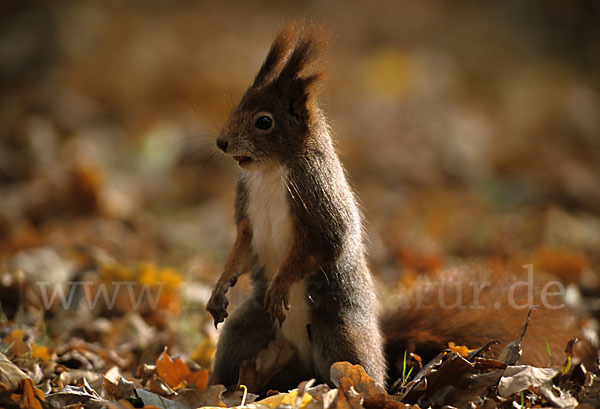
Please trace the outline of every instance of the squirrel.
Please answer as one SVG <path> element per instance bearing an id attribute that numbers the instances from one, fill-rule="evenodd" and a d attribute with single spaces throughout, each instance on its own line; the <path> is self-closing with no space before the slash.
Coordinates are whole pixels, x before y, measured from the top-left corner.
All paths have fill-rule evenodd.
<path id="1" fill-rule="evenodd" d="M 291 24 L 280 30 L 252 84 L 232 111 L 216 141 L 217 147 L 236 161 L 241 169 L 238 180 L 235 203 L 236 238 L 229 256 L 207 304 L 216 326 L 225 320 L 218 342 L 211 383 L 228 385 L 237 384 L 241 363 L 252 359 L 274 339 L 285 338 L 297 348 L 297 360 L 285 368 L 286 376 L 278 377 L 284 387 L 291 388 L 311 377 L 328 383 L 330 367 L 337 360 L 360 364 L 377 384 L 385 385 L 390 367 L 390 376 L 396 375 L 406 350 L 429 358 L 446 348 L 449 341 L 474 347 L 499 338 L 505 344 L 518 338 L 528 311 L 512 309 L 502 300 L 514 279 L 496 272 L 483 276 L 469 272 L 441 277 L 444 288 L 465 288 L 471 282 L 484 279 L 494 283 L 481 291 L 481 308 L 436 308 L 435 301 L 425 308 L 417 308 L 419 300 L 434 300 L 436 291 L 419 289 L 404 294 L 405 305 L 379 314 L 374 283 L 367 262 L 361 212 L 333 146 L 327 121 L 317 102 L 317 90 L 324 72 L 317 62 L 328 38 L 322 30 Z M 561 351 L 576 329 L 570 313 L 542 308 L 533 312 L 528 335 L 523 339 L 524 362 L 547 364 L 545 340 L 551 345 L 553 353 Z M 245 302 L 228 317 L 226 292 L 244 273 L 251 273 L 252 292 Z M 514 294 L 521 301 L 525 295 L 519 291 Z"/>
<path id="2" fill-rule="evenodd" d="M 293 23 L 283 28 L 276 38 L 253 83 L 232 111 L 216 141 L 218 148 L 237 161 L 241 171 L 238 179 L 235 203 L 236 238 L 222 274 L 215 285 L 207 306 L 217 325 L 228 316 L 226 292 L 237 280 L 240 275 L 251 271 L 252 294 L 225 322 L 218 341 L 212 381 L 227 385 L 236 383 L 241 362 L 251 359 L 272 340 L 281 337 L 291 341 L 298 353 L 298 360 L 291 366 L 298 375 L 290 384 L 312 377 L 329 382 L 330 365 L 338 361 L 347 361 L 361 365 L 373 380 L 383 386 L 386 372 L 374 282 L 367 264 L 360 211 L 334 148 L 325 116 L 317 105 L 316 90 L 325 72 L 316 64 L 329 36 L 317 29 L 304 30 Z"/>

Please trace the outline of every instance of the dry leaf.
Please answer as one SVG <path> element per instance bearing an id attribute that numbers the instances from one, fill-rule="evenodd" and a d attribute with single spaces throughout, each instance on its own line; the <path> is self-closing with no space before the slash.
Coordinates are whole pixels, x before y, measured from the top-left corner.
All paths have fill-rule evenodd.
<path id="1" fill-rule="evenodd" d="M 25 333 L 24 329 L 17 328 L 12 331 L 6 336 L 1 340 L 5 343 L 8 344 L 8 348 L 6 350 L 7 355 L 12 356 L 21 356 L 27 353 L 31 353 L 31 348 L 28 343 L 24 341 Z"/>
<path id="2" fill-rule="evenodd" d="M 164 350 L 156 361 L 156 367 L 157 375 L 170 387 L 174 389 L 184 386 L 184 382 L 187 376 L 191 374 L 191 372 L 183 360 L 179 358 L 173 361 L 166 352 L 166 348 Z"/>
<path id="3" fill-rule="evenodd" d="M 101 408 L 105 406 L 108 402 L 100 397 L 96 391 L 90 386 L 85 378 L 84 378 L 81 386 L 76 386 L 68 385 L 58 392 L 50 394 L 46 397 L 48 402 L 53 405 L 60 407 L 64 407 L 70 405 L 74 405 L 80 403 L 91 409 Z"/>
<path id="4" fill-rule="evenodd" d="M 551 382 L 553 377 L 558 373 L 558 370 L 554 368 L 538 368 L 526 365 L 521 365 L 517 366 L 510 366 L 506 368 L 498 385 L 498 392 L 501 397 L 508 397 L 516 393 L 527 389 L 531 387 L 538 387 Z"/>
<path id="5" fill-rule="evenodd" d="M 35 388 L 31 379 L 28 378 L 21 381 L 20 385 L 23 391 L 22 396 L 22 400 L 21 407 L 24 409 L 42 409 L 42 401 L 46 401 L 43 392 L 39 389 Z"/>
<path id="6" fill-rule="evenodd" d="M 578 401 L 572 396 L 551 383 L 544 383 L 539 389 L 540 393 L 553 407 L 566 408 L 573 408 L 578 407 Z"/>
<path id="7" fill-rule="evenodd" d="M 438 368 L 419 372 L 415 377 L 415 388 L 409 381 L 406 394 L 402 396 L 402 400 L 411 402 L 417 401 L 425 407 L 430 405 L 435 406 L 451 405 L 459 407 L 464 407 L 483 393 L 492 385 L 496 385 L 501 375 L 500 371 L 480 374 L 475 370 L 474 365 L 458 354 L 449 352 Z M 416 387 L 418 383 L 426 385 L 426 389 L 420 389 Z M 428 363 L 424 369 L 430 367 Z M 426 377 L 422 382 L 421 377 Z"/>
<path id="8" fill-rule="evenodd" d="M 336 407 L 339 409 L 362 409 L 363 395 L 355 390 L 353 383 L 351 379 L 347 377 L 343 377 L 338 380 L 339 383 L 338 388 L 339 392 L 337 398 L 337 403 Z"/>
<path id="9" fill-rule="evenodd" d="M 6 385 L 6 389 L 10 392 L 14 391 L 18 387 L 20 382 L 29 377 L 13 363 L 9 360 L 0 352 L 0 383 Z"/>
<path id="10" fill-rule="evenodd" d="M 116 399 L 126 398 L 132 396 L 134 393 L 135 387 L 133 382 L 127 380 L 120 374 L 119 370 L 116 366 L 112 366 L 103 376 L 103 386 L 105 391 L 112 397 Z"/>
<path id="11" fill-rule="evenodd" d="M 406 409 L 411 408 L 411 405 L 400 402 L 394 399 L 394 396 L 386 395 L 375 395 L 368 398 L 364 400 L 363 405 L 364 409 Z M 417 405 L 414 406 L 417 407 Z"/>
<path id="12" fill-rule="evenodd" d="M 279 393 L 256 402 L 245 405 L 239 408 L 258 409 L 271 409 L 283 407 L 294 407 L 297 409 L 305 409 L 308 404 L 312 401 L 312 396 L 308 393 L 303 393 L 301 399 L 298 394 L 298 390 L 295 389 L 287 393 Z"/>
<path id="13" fill-rule="evenodd" d="M 156 374 L 156 365 L 147 364 L 143 364 L 138 367 L 136 371 L 136 375 L 139 377 L 145 378 L 150 376 Z"/>
<path id="14" fill-rule="evenodd" d="M 347 362 L 335 362 L 330 369 L 330 378 L 335 385 L 339 387 L 342 378 L 348 378 L 351 382 L 357 392 L 362 394 L 365 398 L 381 394 L 387 394 L 384 388 L 376 384 L 366 373 L 363 367 L 359 365 L 354 365 Z"/>
<path id="15" fill-rule="evenodd" d="M 49 361 L 51 357 L 51 350 L 49 347 L 36 344 L 37 343 L 32 343 L 31 346 L 31 354 L 32 358 L 45 362 Z"/>
<path id="16" fill-rule="evenodd" d="M 464 346 L 456 346 L 454 342 L 448 342 L 448 346 L 451 352 L 457 353 L 458 354 L 465 358 L 467 358 L 468 357 L 470 352 L 474 351 L 474 349 L 469 349 L 468 347 Z"/>
<path id="17" fill-rule="evenodd" d="M 199 407 L 211 406 L 216 407 L 227 407 L 220 398 L 226 389 L 223 385 L 213 385 L 202 390 L 187 388 L 181 388 L 177 391 L 177 395 L 171 399 L 177 402 L 182 403 L 194 408 Z"/>
<path id="18" fill-rule="evenodd" d="M 144 388 L 154 393 L 158 394 L 162 396 L 172 396 L 176 393 L 170 386 L 165 383 L 165 381 L 156 375 L 152 375 L 144 382 Z"/>
<path id="19" fill-rule="evenodd" d="M 144 408 L 153 407 L 160 409 L 191 409 L 191 407 L 187 405 L 183 404 L 148 391 L 143 389 L 136 389 L 135 391 L 137 395 L 142 401 L 145 405 Z"/>
<path id="20" fill-rule="evenodd" d="M 192 372 L 184 361 L 180 358 L 173 360 L 170 358 L 165 349 L 156 361 L 156 372 L 159 377 L 164 380 L 167 385 L 175 390 L 186 385 L 194 386 L 196 389 L 203 390 L 207 387 L 209 375 L 207 370 L 202 369 Z"/>
<path id="21" fill-rule="evenodd" d="M 185 381 L 188 385 L 192 385 L 196 388 L 201 391 L 205 390 L 208 384 L 209 377 L 208 370 L 201 369 L 191 373 L 185 377 Z"/>

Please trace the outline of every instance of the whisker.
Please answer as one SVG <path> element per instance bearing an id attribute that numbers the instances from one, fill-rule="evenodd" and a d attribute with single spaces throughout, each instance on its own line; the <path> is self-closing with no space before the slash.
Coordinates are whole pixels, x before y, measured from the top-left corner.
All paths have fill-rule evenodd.
<path id="1" fill-rule="evenodd" d="M 284 176 L 283 171 L 281 165 L 278 165 L 279 173 L 280 171 L 280 176 L 286 188 L 290 194 L 291 197 L 295 202 L 296 198 L 296 194 L 302 204 L 304 208 L 308 211 L 308 208 L 306 204 L 301 196 L 299 191 L 297 187 L 293 181 L 288 178 Z M 293 191 L 292 192 L 293 189 L 296 193 L 295 195 Z"/>
<path id="2" fill-rule="evenodd" d="M 231 89 L 228 85 L 227 89 L 228 93 L 227 91 L 228 99 L 229 111 L 233 110 L 233 100 L 231 90 Z"/>
<path id="3" fill-rule="evenodd" d="M 179 154 L 182 159 L 194 162 L 198 161 L 200 159 L 211 159 L 221 152 L 220 151 L 215 144 L 215 136 L 211 135 L 206 135 L 199 134 L 195 135 L 191 135 L 183 137 L 177 141 L 179 148 Z"/>
<path id="4" fill-rule="evenodd" d="M 200 142 L 203 143 L 214 143 L 216 138 L 216 134 L 195 134 L 193 135 L 188 135 L 178 138 L 177 144 L 182 145 L 188 144 L 192 143 L 192 144 Z"/>

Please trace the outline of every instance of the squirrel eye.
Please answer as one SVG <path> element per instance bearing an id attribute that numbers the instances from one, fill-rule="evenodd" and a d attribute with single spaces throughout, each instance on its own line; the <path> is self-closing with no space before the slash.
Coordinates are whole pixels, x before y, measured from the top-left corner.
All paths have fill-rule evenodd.
<path id="1" fill-rule="evenodd" d="M 255 127 L 261 130 L 268 130 L 272 128 L 273 126 L 273 120 L 271 117 L 266 115 L 262 115 L 257 118 L 255 123 Z"/>

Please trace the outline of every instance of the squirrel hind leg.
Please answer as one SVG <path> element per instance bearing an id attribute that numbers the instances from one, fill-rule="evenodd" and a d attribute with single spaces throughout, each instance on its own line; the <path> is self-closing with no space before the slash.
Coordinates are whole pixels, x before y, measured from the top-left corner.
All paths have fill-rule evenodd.
<path id="1" fill-rule="evenodd" d="M 347 361 L 353 364 L 360 364 L 366 372 L 377 384 L 384 386 L 386 381 L 386 365 L 382 348 L 382 342 L 377 325 L 370 325 L 367 321 L 365 325 L 360 325 L 344 323 L 342 318 L 327 320 L 320 315 L 319 319 L 311 320 L 311 334 L 316 375 L 321 380 L 331 383 L 330 376 L 330 368 L 333 363 L 341 361 Z"/>
<path id="2" fill-rule="evenodd" d="M 237 383 L 239 375 L 239 368 L 243 361 L 253 359 L 261 349 L 265 348 L 271 340 L 275 338 L 276 330 L 268 314 L 257 299 L 250 297 L 226 319 L 218 343 L 211 383 L 229 386 Z"/>

